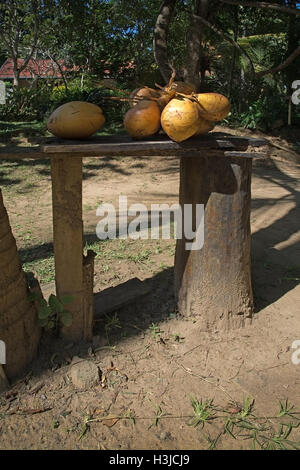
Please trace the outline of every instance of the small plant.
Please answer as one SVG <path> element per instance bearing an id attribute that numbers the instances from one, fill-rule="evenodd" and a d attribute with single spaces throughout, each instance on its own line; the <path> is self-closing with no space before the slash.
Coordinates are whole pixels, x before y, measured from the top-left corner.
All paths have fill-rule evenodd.
<path id="1" fill-rule="evenodd" d="M 186 339 L 178 334 L 174 334 L 176 333 L 170 335 L 172 336 L 174 341 L 180 343 L 184 342 L 184 339 Z"/>
<path id="2" fill-rule="evenodd" d="M 167 413 L 163 412 L 162 407 L 158 405 L 150 400 L 149 401 L 150 403 L 155 410 L 155 415 L 154 420 L 150 427 L 154 426 L 153 425 L 157 427 L 160 419 L 168 415 Z"/>
<path id="3" fill-rule="evenodd" d="M 60 424 L 58 420 L 57 419 L 53 419 L 52 423 L 52 427 L 53 429 L 57 429 L 58 428 Z"/>
<path id="4" fill-rule="evenodd" d="M 254 404 L 254 400 L 249 397 L 245 398 L 243 398 L 243 405 L 238 415 L 239 417 L 244 418 L 250 415 Z"/>
<path id="5" fill-rule="evenodd" d="M 83 422 L 81 426 L 80 434 L 78 439 L 81 440 L 86 434 L 89 429 L 89 424 L 88 424 L 91 418 L 92 417 L 87 414 L 84 417 Z"/>
<path id="6" fill-rule="evenodd" d="M 112 330 L 117 329 L 122 329 L 122 325 L 121 324 L 118 316 L 117 313 L 114 313 L 113 317 L 112 315 L 111 317 L 105 314 L 106 321 L 104 326 L 107 339 L 108 343 L 110 343 L 109 338 L 109 334 Z"/>
<path id="7" fill-rule="evenodd" d="M 49 297 L 48 302 L 37 294 L 33 294 L 29 297 L 31 301 L 36 301 L 39 303 L 38 318 L 38 324 L 43 327 L 49 330 L 57 330 L 59 325 L 62 325 L 67 327 L 72 324 L 72 314 L 64 307 L 73 302 L 73 297 L 68 296 L 64 296 L 59 300 L 53 293 Z"/>
<path id="8" fill-rule="evenodd" d="M 158 340 L 160 335 L 162 334 L 160 333 L 164 333 L 163 332 L 157 324 L 153 323 L 152 323 L 149 328 L 149 329 L 151 332 L 154 338 L 154 339 Z"/>
<path id="9" fill-rule="evenodd" d="M 207 400 L 203 402 L 202 399 L 199 401 L 193 397 L 191 397 L 191 403 L 194 413 L 194 414 L 191 418 L 191 419 L 188 423 L 189 426 L 198 427 L 199 425 L 204 428 L 205 422 L 212 420 L 214 418 L 213 400 Z"/>
<path id="10" fill-rule="evenodd" d="M 283 404 L 280 400 L 279 403 L 279 407 L 280 409 L 278 415 L 279 418 L 285 416 L 289 416 L 294 418 L 300 421 L 300 419 L 295 415 L 299 415 L 300 413 L 295 411 L 295 407 L 294 406 L 289 404 L 288 400 L 286 399 Z"/>

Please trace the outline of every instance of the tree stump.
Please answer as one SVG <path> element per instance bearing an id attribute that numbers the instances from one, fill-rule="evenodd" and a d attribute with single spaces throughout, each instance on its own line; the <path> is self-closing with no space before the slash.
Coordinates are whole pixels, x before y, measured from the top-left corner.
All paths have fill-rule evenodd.
<path id="1" fill-rule="evenodd" d="M 11 230 L 7 213 L 3 203 L 2 195 L 0 189 L 0 340 L 5 342 L 6 350 L 6 363 L 3 367 L 3 371 L 8 379 L 16 377 L 32 360 L 36 354 L 40 337 L 40 329 L 38 326 L 37 311 L 34 304 L 29 299 L 29 293 L 25 276 L 22 268 L 17 250 L 16 243 Z M 2 373 L 2 382 L 4 377 Z"/>
<path id="2" fill-rule="evenodd" d="M 227 157 L 221 152 L 212 149 L 207 151 L 206 156 L 182 156 L 180 167 L 180 204 L 182 208 L 184 204 L 204 204 L 204 245 L 200 250 L 188 251 L 185 242 L 191 242 L 184 237 L 177 240 L 175 259 L 175 289 L 179 313 L 199 317 L 201 328 L 207 331 L 219 329 L 227 329 L 244 326 L 251 318 L 253 310 L 253 299 L 251 283 L 250 240 L 251 169 L 252 159 L 249 154 L 232 157 Z M 195 213 L 193 213 L 193 230 L 196 229 Z"/>

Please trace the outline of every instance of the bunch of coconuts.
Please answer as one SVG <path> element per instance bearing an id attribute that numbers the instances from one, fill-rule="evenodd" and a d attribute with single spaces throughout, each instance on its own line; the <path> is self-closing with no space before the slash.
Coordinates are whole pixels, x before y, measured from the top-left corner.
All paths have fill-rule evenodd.
<path id="1" fill-rule="evenodd" d="M 182 82 L 174 82 L 171 77 L 170 83 L 166 86 L 158 90 L 147 87 L 142 87 L 133 91 L 130 97 L 131 108 L 126 114 L 124 118 L 124 125 L 126 130 L 130 136 L 136 139 L 141 139 L 149 137 L 157 133 L 161 127 L 166 134 L 173 140 L 177 142 L 181 142 L 191 137 L 206 134 L 214 128 L 216 121 L 220 121 L 226 117 L 230 110 L 230 103 L 226 97 L 217 93 L 196 93 L 193 85 Z"/>

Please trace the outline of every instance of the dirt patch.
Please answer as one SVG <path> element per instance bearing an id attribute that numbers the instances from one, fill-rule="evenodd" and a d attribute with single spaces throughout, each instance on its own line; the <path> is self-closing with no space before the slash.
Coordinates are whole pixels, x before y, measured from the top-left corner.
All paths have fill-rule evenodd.
<path id="1" fill-rule="evenodd" d="M 95 292 L 117 285 L 135 277 L 150 283 L 150 292 L 135 303 L 96 320 L 93 343 L 87 344 L 67 344 L 50 336 L 44 336 L 38 358 L 20 381 L 14 384 L 8 393 L 0 395 L 0 449 L 220 449 L 260 447 L 299 446 L 299 422 L 300 398 L 299 390 L 300 366 L 291 360 L 298 358 L 292 344 L 300 338 L 299 308 L 300 296 L 300 243 L 299 222 L 300 166 L 273 155 L 267 161 L 254 163 L 252 190 L 252 266 L 256 311 L 252 325 L 240 330 L 210 334 L 201 331 L 197 319 L 176 317 L 173 289 L 174 240 L 122 240 L 100 241 L 94 236 L 97 222 L 96 207 L 105 202 L 117 202 L 119 194 L 126 194 L 130 202 L 143 202 L 149 207 L 152 202 L 178 202 L 178 159 L 166 158 L 86 159 L 84 174 L 84 222 L 87 248 L 93 248 L 97 254 L 95 269 Z M 30 165 L 6 161 L 1 169 L 3 178 L 11 182 L 2 191 L 25 266 L 37 271 L 44 284 L 53 280 L 50 176 L 47 162 L 36 162 Z M 99 382 L 88 388 L 80 388 L 71 380 L 74 357 L 90 362 L 93 370 L 99 370 Z"/>

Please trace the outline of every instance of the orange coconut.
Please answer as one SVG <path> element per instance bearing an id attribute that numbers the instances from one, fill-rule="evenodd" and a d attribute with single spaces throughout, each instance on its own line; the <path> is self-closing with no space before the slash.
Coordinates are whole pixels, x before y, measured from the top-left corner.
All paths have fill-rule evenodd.
<path id="1" fill-rule="evenodd" d="M 137 139 L 148 137 L 156 133 L 160 128 L 160 119 L 161 113 L 158 104 L 154 101 L 147 100 L 143 100 L 138 102 L 134 107 L 127 111 L 124 118 L 124 126 L 129 135 Z"/>
<path id="2" fill-rule="evenodd" d="M 149 100 L 153 99 L 155 100 L 161 97 L 161 92 L 158 90 L 153 89 L 148 87 L 141 87 L 136 89 L 130 94 L 130 104 L 131 106 L 135 106 L 139 101 L 144 100 Z"/>

